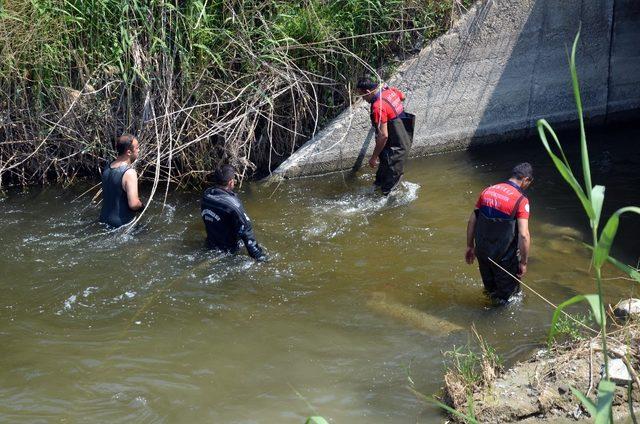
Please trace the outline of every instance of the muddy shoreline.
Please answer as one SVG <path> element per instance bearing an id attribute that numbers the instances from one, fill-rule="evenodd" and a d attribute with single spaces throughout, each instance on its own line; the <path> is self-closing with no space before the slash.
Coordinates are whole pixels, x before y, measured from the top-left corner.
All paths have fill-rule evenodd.
<path id="1" fill-rule="evenodd" d="M 597 394 L 597 389 L 604 370 L 601 335 L 596 335 L 583 340 L 566 342 L 554 345 L 549 349 L 540 349 L 527 361 L 517 363 L 508 370 L 502 370 L 488 359 L 484 351 L 482 355 L 482 381 L 472 387 L 466 386 L 463 378 L 450 370 L 446 373 L 443 401 L 461 414 L 468 414 L 471 405 L 478 422 L 522 423 L 545 422 L 560 423 L 593 421 L 578 398 L 572 392 L 573 387 L 593 400 Z M 609 364 L 611 378 L 616 384 L 613 406 L 614 420 L 630 421 L 629 390 L 628 384 L 632 384 L 633 411 L 640 411 L 640 385 L 638 361 L 640 357 L 640 324 L 635 322 L 612 328 L 608 336 Z M 614 364 L 623 364 L 626 376 L 621 378 L 613 377 Z M 450 415 L 452 422 L 465 422 L 461 418 Z"/>

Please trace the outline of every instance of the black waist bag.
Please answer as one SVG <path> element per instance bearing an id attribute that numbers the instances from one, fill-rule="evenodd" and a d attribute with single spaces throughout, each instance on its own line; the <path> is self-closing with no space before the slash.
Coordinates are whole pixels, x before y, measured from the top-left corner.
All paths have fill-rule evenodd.
<path id="1" fill-rule="evenodd" d="M 413 141 L 415 122 L 415 115 L 405 111 L 398 113 L 392 103 L 387 98 L 382 98 L 383 101 L 389 105 L 396 115 L 394 119 L 388 122 L 388 133 L 389 133 L 387 142 L 388 146 L 404 159 L 408 156 Z M 372 123 L 375 125 L 372 114 Z"/>
<path id="2" fill-rule="evenodd" d="M 481 211 L 478 214 L 475 231 L 475 248 L 476 254 L 479 258 L 486 259 L 490 258 L 495 261 L 499 261 L 507 257 L 509 253 L 514 253 L 517 249 L 517 221 L 515 217 L 519 205 L 524 196 L 521 196 L 516 203 L 514 209 L 509 218 L 492 218 L 486 217 Z"/>
<path id="3" fill-rule="evenodd" d="M 415 115 L 410 113 L 405 112 L 401 114 L 400 118 L 408 135 L 411 144 L 414 136 L 415 119 Z"/>

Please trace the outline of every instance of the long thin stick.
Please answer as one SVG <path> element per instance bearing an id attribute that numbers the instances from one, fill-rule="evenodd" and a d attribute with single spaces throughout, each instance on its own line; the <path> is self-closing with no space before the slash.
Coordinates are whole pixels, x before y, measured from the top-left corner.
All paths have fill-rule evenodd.
<path id="1" fill-rule="evenodd" d="M 497 263 L 492 259 L 488 258 L 490 262 L 491 262 L 518 282 L 533 293 L 549 305 L 556 309 L 558 307 L 535 290 L 523 282 L 511 273 Z M 573 321 L 577 324 L 595 333 L 599 333 L 599 332 L 579 321 L 569 314 L 562 310 L 561 311 L 565 316 Z"/>

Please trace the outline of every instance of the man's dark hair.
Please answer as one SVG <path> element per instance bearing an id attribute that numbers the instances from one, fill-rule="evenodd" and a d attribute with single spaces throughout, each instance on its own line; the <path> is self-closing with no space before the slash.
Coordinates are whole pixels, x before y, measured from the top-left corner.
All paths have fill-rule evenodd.
<path id="1" fill-rule="evenodd" d="M 214 171 L 213 180 L 216 185 L 225 186 L 228 182 L 234 178 L 236 172 L 234 166 L 227 164 L 219 168 Z"/>
<path id="2" fill-rule="evenodd" d="M 133 150 L 132 145 L 133 141 L 137 139 L 134 135 L 128 134 L 123 134 L 116 139 L 115 145 L 118 156 L 125 154 L 129 150 Z"/>
<path id="3" fill-rule="evenodd" d="M 530 163 L 524 162 L 515 166 L 512 170 L 512 177 L 516 178 L 519 180 L 526 178 L 533 179 L 533 169 Z"/>
<path id="4" fill-rule="evenodd" d="M 357 89 L 363 91 L 369 91 L 373 90 L 379 86 L 377 85 L 379 85 L 377 80 L 371 77 L 363 77 L 358 80 L 356 87 Z"/>

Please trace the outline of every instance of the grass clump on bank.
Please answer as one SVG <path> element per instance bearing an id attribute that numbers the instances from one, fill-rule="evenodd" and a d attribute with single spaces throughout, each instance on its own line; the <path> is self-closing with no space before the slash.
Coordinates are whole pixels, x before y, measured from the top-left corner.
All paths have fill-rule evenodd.
<path id="1" fill-rule="evenodd" d="M 469 345 L 443 353 L 448 360 L 444 378 L 444 389 L 443 402 L 435 401 L 438 405 L 465 422 L 476 423 L 474 394 L 487 388 L 493 383 L 503 370 L 502 360 L 493 347 L 488 344 L 477 332 L 473 326 L 472 331 L 477 342 L 477 351 Z"/>
<path id="2" fill-rule="evenodd" d="M 441 34 L 472 0 L 433 0 L 422 2 L 407 0 L 308 0 L 304 1 L 200 0 L 6 0 L 0 12 L 0 185 L 37 183 L 55 179 L 68 182 L 81 175 L 97 175 L 104 159 L 112 156 L 111 139 L 122 131 L 138 134 L 143 142 L 142 175 L 161 181 L 183 183 L 202 180 L 205 173 L 221 161 L 230 161 L 246 173 L 269 170 L 351 102 L 346 86 L 370 65 L 380 68 L 422 48 L 427 40 Z"/>

